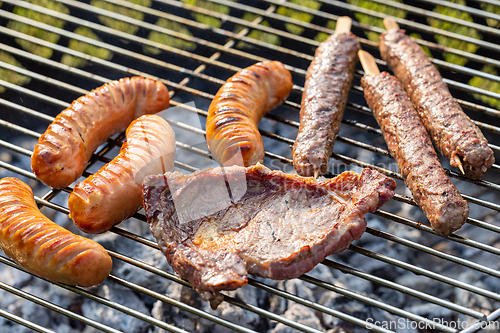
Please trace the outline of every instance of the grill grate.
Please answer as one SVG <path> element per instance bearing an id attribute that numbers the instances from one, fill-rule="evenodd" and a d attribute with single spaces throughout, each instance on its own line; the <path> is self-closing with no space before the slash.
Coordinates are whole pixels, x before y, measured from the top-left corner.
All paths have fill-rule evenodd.
<path id="1" fill-rule="evenodd" d="M 1 94 L 0 176 L 14 175 L 29 182 L 36 189 L 36 200 L 43 211 L 61 223 L 67 223 L 67 197 L 72 189 L 52 190 L 37 182 L 27 163 L 35 142 L 55 116 L 73 100 L 93 88 L 120 77 L 138 75 L 160 80 L 169 87 L 175 112 L 166 112 L 178 138 L 176 143 L 179 154 L 175 166 L 178 171 L 192 172 L 210 165 L 210 154 L 200 138 L 205 132 L 196 121 L 204 123 L 208 105 L 219 87 L 235 72 L 255 62 L 270 59 L 281 60 L 292 73 L 295 84 L 291 95 L 285 104 L 264 118 L 261 131 L 266 149 L 266 165 L 288 171 L 292 169 L 288 145 L 292 144 L 297 130 L 302 88 L 307 68 L 319 43 L 315 38 L 319 33 L 332 34 L 328 21 L 336 21 L 339 16 L 364 14 L 380 18 L 386 15 L 357 6 L 355 1 L 319 0 L 317 10 L 281 0 L 268 0 L 235 2 L 223 0 L 184 2 L 169 0 L 155 0 L 148 7 L 121 0 L 92 1 L 56 0 L 49 2 L 69 8 L 68 15 L 21 0 L 4 0 L 0 12 L 0 50 L 24 66 L 14 65 L 0 57 L 0 68 L 29 78 L 31 82 L 21 86 L 0 78 L 0 85 L 7 90 Z M 469 326 L 458 328 L 463 332 L 477 331 L 481 326 L 471 324 L 497 320 L 500 315 L 500 295 L 486 286 L 458 278 L 454 272 L 478 272 L 482 275 L 500 279 L 498 263 L 500 231 L 499 217 L 500 167 L 497 162 L 482 180 L 470 180 L 448 167 L 446 171 L 471 205 L 471 216 L 467 222 L 467 232 L 461 231 L 444 239 L 436 236 L 434 232 L 418 215 L 415 202 L 407 193 L 369 109 L 363 101 L 359 81 L 363 73 L 358 66 L 341 131 L 334 149 L 331 176 L 344 170 L 370 167 L 398 180 L 398 192 L 390 203 L 370 217 L 367 231 L 360 241 L 353 244 L 346 253 L 326 259 L 320 266 L 346 274 L 351 279 L 388 290 L 406 299 L 452 312 L 455 319 L 465 316 L 469 321 Z M 480 69 L 485 65 L 500 69 L 500 46 L 493 42 L 500 31 L 485 24 L 485 19 L 500 20 L 500 15 L 481 10 L 480 3 L 493 4 L 489 1 L 468 1 L 469 7 L 440 0 L 416 0 L 403 3 L 386 0 L 374 0 L 377 4 L 405 11 L 408 17 L 395 20 L 409 32 L 423 35 L 417 42 L 430 50 L 446 81 L 464 109 L 484 132 L 499 162 L 500 111 L 475 99 L 473 95 L 500 100 L 500 93 L 468 85 L 469 80 L 474 77 L 498 83 L 500 77 Z M 173 332 L 187 332 L 171 322 L 162 321 L 149 312 L 140 311 L 104 292 L 108 284 L 169 305 L 211 323 L 239 332 L 253 332 L 270 329 L 277 323 L 303 332 L 321 332 L 316 328 L 298 320 L 292 320 L 279 311 L 261 304 L 251 304 L 234 293 L 224 294 L 224 302 L 229 306 L 258 316 L 262 326 L 251 329 L 218 312 L 202 309 L 187 300 L 159 292 L 153 287 L 136 283 L 114 272 L 101 287 L 86 289 L 56 284 L 47 285 L 52 290 L 63 290 L 89 300 L 101 311 L 112 309 L 150 324 L 154 327 Z M 317 278 L 314 271 L 296 279 L 325 293 L 331 292 L 360 305 L 421 324 L 435 331 L 456 332 L 457 327 L 434 320 L 431 315 L 397 305 L 376 293 L 366 293 L 344 286 L 336 281 Z M 245 288 L 283 301 L 301 305 L 319 314 L 337 317 L 345 331 L 369 329 L 376 332 L 394 332 L 395 328 L 369 322 L 363 314 L 343 311 L 270 280 L 251 278 Z M 82 325 L 106 332 L 121 331 L 99 320 L 39 297 L 22 286 L 0 280 L 0 286 L 7 294 L 45 307 Z M 158 246 L 146 233 L 141 235 L 138 230 L 147 228 L 144 215 L 138 212 L 130 221 L 112 229 L 110 235 L 118 235 L 117 242 L 129 240 L 149 253 L 159 253 Z M 114 260 L 174 284 L 190 287 L 188 283 L 169 271 L 132 256 L 128 251 L 106 247 Z M 109 139 L 94 156 L 84 176 L 88 176 L 113 157 L 123 139 L 123 134 Z M 399 280 L 392 274 L 381 274 L 381 269 L 428 278 L 447 292 L 443 296 Z M 433 269 L 421 262 L 410 262 L 373 250 L 365 240 L 369 236 L 383 246 L 413 253 L 422 260 L 435 262 Z M 365 32 L 381 33 L 383 28 L 354 20 L 352 30 L 360 37 L 361 47 L 378 56 L 376 43 L 365 38 Z M 427 25 L 426 17 L 477 30 L 483 35 L 481 40 Z M 53 332 L 26 317 L 8 309 L 0 309 L 0 316 L 37 332 Z M 14 29 L 10 22 L 21 23 L 60 36 L 57 43 L 50 42 Z M 71 48 L 71 41 L 78 41 L 113 54 L 106 60 Z M 478 50 L 471 52 L 437 44 L 434 35 L 471 43 Z M 492 307 L 472 303 L 462 304 L 451 295 L 457 289 L 488 300 Z M 461 9 L 475 19 L 471 21 L 432 12 L 433 5 Z M 14 8 L 29 9 L 40 16 L 65 20 L 64 26 L 44 23 L 19 14 Z M 51 50 L 53 56 L 43 57 L 24 50 L 18 45 L 28 42 Z M 102 24 L 106 19 L 118 20 L 136 28 L 133 34 Z M 373 272 L 345 262 L 353 256 L 380 268 Z M 209 26 L 192 19 L 191 14 L 206 15 L 219 21 L 220 26 Z M 87 64 L 79 68 L 61 64 L 61 58 L 68 56 L 85 60 Z M 158 33 L 181 43 L 165 45 L 148 38 L 150 32 Z M 489 263 L 458 255 L 467 251 L 490 256 Z M 444 52 L 467 60 L 467 66 L 446 62 Z M 74 32 L 77 27 L 90 28 L 100 40 L 89 38 Z M 283 14 L 288 10 L 311 16 L 310 23 Z M 258 34 L 279 37 L 280 45 L 254 38 Z M 103 3 L 128 9 L 120 14 L 101 8 Z M 0 262 L 20 272 L 22 268 L 2 255 Z M 160 18 L 177 24 L 167 28 L 157 23 Z M 297 34 L 289 32 L 287 24 L 293 24 L 303 32 Z M 217 6 L 226 8 L 228 15 L 214 10 Z M 387 68 L 384 61 L 376 60 L 383 70 Z M 406 234 L 400 235 L 397 228 L 404 228 Z M 183 104 L 194 100 L 196 106 Z M 370 219 L 382 221 L 373 225 Z M 106 242 L 105 236 L 96 240 Z"/>

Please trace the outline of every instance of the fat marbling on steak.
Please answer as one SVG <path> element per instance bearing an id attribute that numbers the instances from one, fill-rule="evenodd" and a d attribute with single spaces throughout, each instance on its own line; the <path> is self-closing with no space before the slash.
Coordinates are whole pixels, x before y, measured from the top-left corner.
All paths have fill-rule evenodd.
<path id="1" fill-rule="evenodd" d="M 360 238 L 366 227 L 365 214 L 376 210 L 393 196 L 396 185 L 395 181 L 371 169 L 364 169 L 361 175 L 353 172 L 345 172 L 335 178 L 322 181 L 270 170 L 260 164 L 248 168 L 236 166 L 221 168 L 205 169 L 188 176 L 176 172 L 147 177 L 143 184 L 144 207 L 151 230 L 171 266 L 181 277 L 186 278 L 206 300 L 214 299 L 220 290 L 233 290 L 247 284 L 247 273 L 279 280 L 297 277 L 307 272 L 329 255 L 344 251 L 353 240 Z"/>

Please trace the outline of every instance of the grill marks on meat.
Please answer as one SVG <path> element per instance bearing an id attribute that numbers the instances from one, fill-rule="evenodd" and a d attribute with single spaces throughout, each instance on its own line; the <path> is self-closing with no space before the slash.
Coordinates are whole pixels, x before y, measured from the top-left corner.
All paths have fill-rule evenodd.
<path id="1" fill-rule="evenodd" d="M 31 167 L 37 178 L 45 184 L 54 188 L 64 188 L 80 177 L 83 173 L 94 151 L 112 135 L 125 130 L 132 121 L 142 115 L 156 113 L 169 107 L 169 97 L 168 90 L 163 83 L 142 77 L 132 77 L 113 81 L 93 90 L 86 95 L 80 97 L 58 115 L 41 137 L 35 147 L 31 160 Z"/>
<path id="2" fill-rule="evenodd" d="M 452 96 L 438 71 L 418 44 L 405 34 L 404 30 L 392 29 L 380 36 L 379 44 L 380 52 L 382 57 L 402 83 L 424 123 L 438 150 L 449 159 L 452 166 L 458 167 L 457 156 L 463 166 L 466 176 L 475 179 L 480 179 L 494 162 L 494 155 L 481 131 L 462 110 L 460 106 Z"/>
<path id="3" fill-rule="evenodd" d="M 320 45 L 316 51 L 315 57 L 308 69 L 302 100 L 299 131 L 292 151 L 294 168 L 302 176 L 310 176 L 323 174 L 327 172 L 329 159 L 332 153 L 335 138 L 338 134 L 350 87 L 352 83 L 354 70 L 358 59 L 357 54 L 360 48 L 359 43 L 355 35 L 351 33 L 342 33 L 332 35 Z"/>
<path id="4" fill-rule="evenodd" d="M 361 80 L 366 100 L 383 132 L 385 140 L 392 155 L 396 159 L 401 173 L 417 204 L 422 208 L 432 227 L 439 235 L 446 236 L 459 229 L 466 221 L 469 211 L 468 205 L 442 168 L 431 141 L 421 120 L 399 82 L 396 78 L 387 73 L 381 73 L 377 75 L 367 75 Z"/>
<path id="5" fill-rule="evenodd" d="M 126 140 L 123 144 L 118 155 L 94 174 L 76 185 L 68 200 L 70 215 L 76 226 L 86 233 L 102 233 L 108 230 L 125 219 L 132 216 L 142 205 L 142 181 L 145 176 L 163 173 L 173 169 L 175 152 L 175 136 L 174 132 L 166 120 L 157 115 L 143 115 L 132 122 L 126 132 Z"/>
<path id="6" fill-rule="evenodd" d="M 207 144 L 215 160 L 222 166 L 238 165 L 250 166 L 259 162 L 263 163 L 265 153 L 261 136 L 258 129 L 258 124 L 264 115 L 285 101 L 293 86 L 292 77 L 290 73 L 280 61 L 265 61 L 253 65 L 242 70 L 233 76 L 220 88 L 209 107 L 206 126 Z"/>
<path id="7" fill-rule="evenodd" d="M 16 178 L 2 178 L 0 182 L 0 247 L 6 255 L 15 261 L 29 272 L 54 282 L 58 282 L 76 286 L 88 287 L 102 283 L 108 276 L 112 268 L 112 259 L 101 245 L 89 239 L 74 234 L 45 217 L 38 208 L 32 190 L 27 184 Z"/>
<path id="8" fill-rule="evenodd" d="M 272 171 L 261 165 L 246 168 L 237 166 L 226 168 L 205 169 L 189 176 L 174 172 L 163 175 L 147 177 L 143 185 L 144 206 L 151 231 L 174 270 L 181 276 L 189 280 L 195 289 L 204 295 L 204 299 L 213 299 L 218 291 L 235 289 L 247 284 L 247 273 L 274 279 L 294 278 L 310 270 L 328 255 L 344 251 L 354 239 L 359 239 L 366 227 L 365 213 L 374 211 L 393 196 L 396 184 L 392 179 L 367 168 L 359 175 L 353 172 L 345 172 L 335 178 L 323 181 Z"/>

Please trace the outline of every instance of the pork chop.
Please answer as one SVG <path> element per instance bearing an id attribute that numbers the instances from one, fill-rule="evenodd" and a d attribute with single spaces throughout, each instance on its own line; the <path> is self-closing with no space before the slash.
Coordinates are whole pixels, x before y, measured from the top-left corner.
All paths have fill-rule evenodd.
<path id="1" fill-rule="evenodd" d="M 366 227 L 365 214 L 376 210 L 393 196 L 396 185 L 395 181 L 373 170 L 364 169 L 360 176 L 354 172 L 345 172 L 334 178 L 323 181 L 270 170 L 259 164 L 248 168 L 236 166 L 224 168 L 205 169 L 188 176 L 175 172 L 146 178 L 143 185 L 144 207 L 151 231 L 175 272 L 190 282 L 194 288 L 207 300 L 213 299 L 220 290 L 233 290 L 247 284 L 247 273 L 278 280 L 297 277 L 311 270 L 328 255 L 343 252 L 351 242 L 360 238 Z"/>

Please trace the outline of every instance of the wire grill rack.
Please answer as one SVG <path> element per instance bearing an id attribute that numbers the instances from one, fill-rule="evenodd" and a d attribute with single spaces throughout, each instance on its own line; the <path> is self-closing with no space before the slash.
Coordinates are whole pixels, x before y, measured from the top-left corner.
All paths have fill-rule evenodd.
<path id="1" fill-rule="evenodd" d="M 171 106 L 178 106 L 179 117 L 168 120 L 177 132 L 188 133 L 183 138 L 204 134 L 204 129 L 183 120 L 193 115 L 204 119 L 211 99 L 227 78 L 242 68 L 262 60 L 281 60 L 292 73 L 295 84 L 291 95 L 284 105 L 266 116 L 261 132 L 267 147 L 265 164 L 291 171 L 291 153 L 282 149 L 293 143 L 298 126 L 298 113 L 306 70 L 319 43 L 316 36 L 335 32 L 327 22 L 335 22 L 341 14 L 353 17 L 353 32 L 360 37 L 362 48 L 373 53 L 382 69 L 386 69 L 385 62 L 380 59 L 375 42 L 365 38 L 365 32 L 381 33 L 383 28 L 357 21 L 359 13 L 382 19 L 386 14 L 363 8 L 355 1 L 318 0 L 316 10 L 291 1 L 273 0 L 232 2 L 227 0 L 195 1 L 154 0 L 135 3 L 121 0 L 94 1 L 55 0 L 44 3 L 53 5 L 43 7 L 41 2 L 3 0 L 0 10 L 0 50 L 18 63 L 0 59 L 0 68 L 31 81 L 17 85 L 0 76 L 0 85 L 6 89 L 0 96 L 1 152 L 0 171 L 18 176 L 41 188 L 36 200 L 43 211 L 59 217 L 69 214 L 63 198 L 73 189 L 51 190 L 38 183 L 28 165 L 17 164 L 16 160 L 27 160 L 33 151 L 18 138 L 35 141 L 59 112 L 79 96 L 113 79 L 137 75 L 160 80 L 168 86 L 172 97 Z M 469 80 L 474 77 L 498 84 L 500 77 L 480 69 L 485 65 L 500 69 L 500 45 L 496 44 L 500 31 L 486 24 L 486 20 L 500 20 L 500 15 L 480 9 L 482 4 L 495 5 L 496 1 L 469 1 L 465 5 L 439 0 L 394 1 L 373 0 L 379 5 L 406 12 L 406 18 L 395 18 L 401 27 L 419 35 L 417 41 L 432 52 L 433 58 L 460 104 L 487 136 L 498 161 L 500 149 L 496 144 L 500 136 L 500 112 L 472 96 L 500 100 L 499 93 L 470 85 Z M 500 279 L 500 270 L 496 259 L 488 265 L 463 258 L 433 244 L 440 242 L 499 256 L 500 221 L 484 217 L 499 215 L 500 204 L 488 198 L 497 198 L 500 191 L 500 167 L 497 162 L 482 180 L 469 180 L 448 166 L 446 171 L 455 183 L 459 183 L 464 197 L 477 213 L 466 221 L 475 234 L 493 233 L 497 240 L 489 243 L 458 234 L 439 239 L 428 225 L 398 212 L 415 207 L 413 199 L 406 195 L 403 183 L 398 181 L 398 192 L 390 204 L 374 214 L 385 223 L 403 225 L 435 241 L 423 243 L 369 226 L 366 232 L 388 246 L 396 246 L 399 251 L 416 251 L 445 265 L 452 271 L 455 266 Z M 396 168 L 383 167 L 374 160 L 392 161 L 369 109 L 363 101 L 358 79 L 364 74 L 359 66 L 343 122 L 343 130 L 338 138 L 331 163 L 346 168 L 370 167 L 398 180 L 402 179 Z M 500 315 L 500 311 L 463 305 L 448 299 L 345 264 L 337 257 L 328 257 L 322 265 L 415 299 L 467 316 L 471 323 L 495 321 Z M 500 295 L 494 291 L 459 279 L 438 269 L 433 270 L 370 250 L 355 242 L 346 255 L 356 254 L 395 270 L 409 272 L 430 278 L 450 289 L 458 288 L 500 304 Z M 372 295 L 365 295 L 307 274 L 299 278 L 304 282 L 416 323 L 424 323 L 433 331 L 454 332 L 458 329 L 393 305 Z M 366 328 L 376 332 L 391 332 L 395 329 L 369 323 L 366 318 L 342 312 L 283 289 L 267 280 L 249 278 L 249 286 L 336 318 L 360 329 Z M 113 274 L 106 281 L 150 297 L 237 332 L 255 332 L 245 326 Z M 185 332 L 185 330 L 98 294 L 95 290 L 55 284 L 50 288 L 63 288 L 97 303 L 171 332 Z M 117 329 L 45 300 L 20 288 L 0 281 L 0 289 L 104 332 L 118 332 Z M 272 323 L 280 323 L 299 331 L 318 332 L 315 328 L 226 294 L 223 302 L 256 314 Z M 210 155 L 205 145 L 193 144 L 191 140 L 177 140 L 177 150 L 187 153 L 174 164 L 177 170 L 192 172 L 204 166 Z M 115 262 L 120 261 L 187 287 L 188 283 L 175 275 L 120 252 L 108 249 Z M 109 139 L 94 156 L 84 177 L 111 158 L 123 140 L 122 134 Z M 157 243 L 118 225 L 110 231 L 157 252 Z M 432 19 L 478 31 L 483 38 L 477 39 L 426 24 Z M 38 332 L 52 332 L 48 328 L 0 308 L 0 316 Z M 437 44 L 437 36 L 457 40 L 474 46 L 475 52 Z M 461 10 L 474 19 L 470 20 L 443 15 L 432 10 L 436 5 Z M 70 39 L 103 50 L 108 56 L 98 57 L 71 45 Z M 68 56 L 85 61 L 83 66 L 65 65 L 60 60 Z M 21 23 L 44 32 L 28 34 L 11 23 Z M 93 30 L 98 39 L 73 32 L 78 26 Z M 467 66 L 446 61 L 446 54 L 466 59 Z M 52 55 L 43 56 L 20 46 L 28 43 Z M 208 25 L 193 19 L 193 15 L 203 15 L 219 23 Z M 155 33 L 174 41 L 168 45 L 147 37 Z M 311 16 L 307 22 L 286 15 L 287 11 Z M 20 266 L 0 255 L 0 263 L 22 270 Z M 145 224 L 145 216 L 139 212 L 131 220 L 135 223 Z M 479 331 L 482 325 L 470 325 L 461 332 Z M 273 123 L 289 129 L 281 134 L 273 130 Z M 348 147 L 357 154 L 346 153 L 337 147 Z M 102 22 L 121 22 L 122 29 Z M 166 27 L 158 23 L 160 19 L 174 23 Z M 270 36 L 281 41 L 277 44 L 261 36 Z M 372 160 L 363 159 L 364 153 L 371 153 Z M 109 9 L 113 6 L 123 8 L 118 13 Z M 54 11 L 56 7 L 65 7 L 66 11 Z M 21 15 L 28 10 L 37 15 Z M 46 40 L 51 36 L 59 36 L 54 40 Z M 226 8 L 224 14 L 216 8 Z M 188 100 L 197 103 L 185 105 Z"/>

